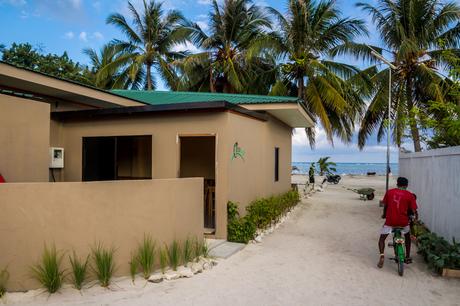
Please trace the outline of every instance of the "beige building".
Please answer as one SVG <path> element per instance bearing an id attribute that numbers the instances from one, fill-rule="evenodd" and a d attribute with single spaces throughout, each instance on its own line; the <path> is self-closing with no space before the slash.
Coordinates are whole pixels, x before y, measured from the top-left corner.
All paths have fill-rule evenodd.
<path id="1" fill-rule="evenodd" d="M 85 213 L 100 213 L 100 218 L 92 221 L 96 225 L 85 234 L 92 239 L 99 238 L 93 231 L 104 231 L 104 218 L 111 218 L 110 226 L 124 215 L 125 204 L 113 205 L 122 199 L 139 208 L 138 236 L 141 232 L 141 224 L 158 223 L 156 230 L 170 228 L 169 232 L 159 235 L 166 241 L 178 236 L 203 234 L 226 239 L 227 213 L 227 201 L 239 202 L 242 214 L 246 205 L 255 199 L 285 192 L 290 189 L 292 128 L 311 127 L 313 123 L 303 107 L 295 98 L 203 93 L 128 91 L 105 91 L 20 68 L 0 62 L 0 173 L 8 183 L 0 185 L 0 208 L 11 215 L 1 213 L 0 236 L 10 236 L 8 242 L 0 243 L 0 249 L 4 249 L 33 232 L 40 245 L 48 238 L 46 222 L 59 216 L 61 224 L 53 224 L 67 229 L 61 235 L 49 234 L 54 242 L 83 241 L 63 235 L 76 235 L 74 228 L 65 228 L 73 217 L 85 219 Z M 164 215 L 166 207 L 174 207 L 175 214 Z M 28 215 L 31 206 L 36 207 L 33 216 Z M 16 225 L 26 222 L 27 226 L 19 230 Z M 0 264 L 8 263 L 7 258 L 0 258 Z M 6 257 L 13 258 L 18 253 L 12 252 Z M 77 209 L 83 202 L 86 210 Z M 72 211 L 74 215 L 69 217 L 65 211 Z M 135 214 L 128 219 L 136 222 Z M 164 217 L 155 216 L 155 210 Z M 144 204 L 154 200 L 151 206 Z M 180 214 L 182 204 L 184 214 Z"/>
<path id="2" fill-rule="evenodd" d="M 241 203 L 242 213 L 245 205 L 254 199 L 284 192 L 290 189 L 291 149 L 292 128 L 312 126 L 312 122 L 301 105 L 294 98 L 202 93 L 126 91 L 107 92 L 0 63 L 0 172 L 7 182 L 66 182 L 204 177 L 206 203 L 204 213 L 207 231 L 223 239 L 226 234 L 226 205 L 229 200 Z M 50 147 L 63 148 L 63 165 L 50 169 Z"/>

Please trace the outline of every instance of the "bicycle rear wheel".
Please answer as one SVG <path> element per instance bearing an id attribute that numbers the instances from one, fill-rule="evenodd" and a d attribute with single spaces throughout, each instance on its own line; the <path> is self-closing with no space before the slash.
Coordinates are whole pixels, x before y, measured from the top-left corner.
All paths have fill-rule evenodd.
<path id="1" fill-rule="evenodd" d="M 401 244 L 397 244 L 396 249 L 396 256 L 398 268 L 398 274 L 401 276 L 403 276 L 404 272 L 404 266 L 405 256 L 403 247 Z"/>

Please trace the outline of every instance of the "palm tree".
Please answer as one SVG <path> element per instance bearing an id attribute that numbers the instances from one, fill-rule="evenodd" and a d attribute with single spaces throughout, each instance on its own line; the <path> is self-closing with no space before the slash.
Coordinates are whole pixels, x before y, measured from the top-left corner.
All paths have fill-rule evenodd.
<path id="1" fill-rule="evenodd" d="M 187 37 L 185 32 L 181 30 L 181 25 L 185 23 L 185 20 L 181 13 L 175 10 L 165 13 L 162 8 L 162 3 L 154 0 L 143 0 L 143 12 L 138 12 L 132 3 L 128 1 L 128 6 L 132 19 L 132 26 L 123 15 L 116 13 L 109 15 L 106 22 L 115 25 L 125 34 L 127 41 L 115 40 L 111 43 L 123 51 L 124 55 L 103 68 L 101 72 L 101 76 L 108 75 L 116 67 L 125 65 L 127 56 L 130 60 L 129 66 L 127 68 L 131 79 L 134 81 L 139 73 L 145 73 L 145 89 L 152 90 L 155 86 L 155 79 L 152 74 L 152 68 L 156 69 L 169 86 L 173 86 L 177 81 L 176 73 L 171 64 L 172 61 L 184 56 L 184 52 L 174 52 L 176 46 L 186 42 Z"/>
<path id="2" fill-rule="evenodd" d="M 439 0 L 378 0 L 376 6 L 366 3 L 360 3 L 356 4 L 367 14 L 371 15 L 380 35 L 385 48 L 377 48 L 378 51 L 386 50 L 391 54 L 393 65 L 397 67 L 392 73 L 392 81 L 391 88 L 393 96 L 390 116 L 393 122 L 393 136 L 397 145 L 400 145 L 406 129 L 410 131 L 415 151 L 421 151 L 421 144 L 418 113 L 428 111 L 428 104 L 429 100 L 443 101 L 445 84 L 446 79 L 443 75 L 443 70 L 448 65 L 443 48 L 459 55 L 460 31 L 460 6 L 453 2 L 446 3 Z M 374 75 L 372 79 L 374 84 L 373 98 L 362 121 L 359 136 L 359 147 L 363 148 L 369 135 L 377 129 L 379 142 L 385 133 L 387 111 L 388 83 L 389 69 L 383 69 Z M 356 55 L 370 58 L 369 49 L 363 45 L 348 45 L 349 49 Z M 340 49 L 337 53 L 344 53 Z"/>
<path id="3" fill-rule="evenodd" d="M 326 59 L 337 46 L 343 46 L 359 35 L 367 33 L 363 20 L 348 18 L 342 18 L 334 0 L 327 0 L 319 2 L 311 0 L 288 0 L 288 12 L 283 14 L 272 8 L 269 9 L 279 22 L 279 33 L 270 37 L 271 43 L 279 53 L 281 59 L 286 62 L 281 68 L 284 78 L 276 83 L 274 90 L 279 93 L 288 93 L 290 88 L 295 87 L 298 97 L 304 101 L 309 111 L 315 119 L 320 121 L 325 130 L 330 141 L 333 142 L 333 135 L 340 137 L 342 141 L 347 142 L 351 141 L 355 122 L 363 111 L 365 106 L 357 86 L 365 84 L 366 79 L 356 67 Z M 314 129 L 307 129 L 310 145 L 314 146 Z"/>
<path id="4" fill-rule="evenodd" d="M 196 24 L 189 24 L 188 30 L 190 35 L 190 40 L 202 51 L 189 56 L 178 64 L 183 74 L 181 82 L 183 89 L 201 91 L 236 93 L 268 93 L 270 86 L 275 80 L 275 58 L 260 50 L 256 50 L 252 47 L 267 34 L 267 29 L 272 28 L 269 16 L 263 9 L 253 4 L 251 0 L 225 0 L 221 6 L 213 0 L 210 18 L 209 30 L 206 32 Z"/>
<path id="5" fill-rule="evenodd" d="M 322 176 L 325 174 L 328 174 L 332 172 L 336 172 L 337 171 L 335 167 L 336 167 L 336 163 L 328 161 L 330 159 L 329 155 L 328 157 L 324 157 L 319 159 L 317 163 L 319 168 L 319 175 Z"/>
<path id="6" fill-rule="evenodd" d="M 106 89 L 137 89 L 142 88 L 143 81 L 145 77 L 143 69 L 138 70 L 136 75 L 131 78 L 129 68 L 131 59 L 129 54 L 115 45 L 109 44 L 105 44 L 99 52 L 90 48 L 82 50 L 89 57 L 91 64 L 91 72 L 89 75 L 90 83 L 99 88 Z M 106 65 L 111 68 L 107 69 L 102 74 L 101 72 Z M 113 65 L 114 61 L 118 64 Z"/>

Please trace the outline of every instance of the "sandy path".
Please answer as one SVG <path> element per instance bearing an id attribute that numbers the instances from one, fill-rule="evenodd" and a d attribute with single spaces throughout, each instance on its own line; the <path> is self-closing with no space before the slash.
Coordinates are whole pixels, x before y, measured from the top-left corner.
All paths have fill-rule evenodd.
<path id="1" fill-rule="evenodd" d="M 379 218 L 381 212 L 376 201 L 366 202 L 357 200 L 357 195 L 342 188 L 341 185 L 351 186 L 378 185 L 380 195 L 384 186 L 382 179 L 366 180 L 362 178 L 347 178 L 338 186 L 330 186 L 325 192 L 317 193 L 311 198 L 303 201 L 292 216 L 274 233 L 264 238 L 262 243 L 248 245 L 243 251 L 224 261 L 212 270 L 191 278 L 157 284 L 149 284 L 144 288 L 116 288 L 111 292 L 98 289 L 79 295 L 59 294 L 48 299 L 47 305 L 69 304 L 126 305 L 315 305 L 460 305 L 460 281 L 443 279 L 428 272 L 420 257 L 414 256 L 414 264 L 407 266 L 404 277 L 398 277 L 395 263 L 387 261 L 382 271 L 376 268 L 378 253 L 376 247 L 379 229 L 382 222 Z M 44 301 L 35 299 L 34 304 Z M 387 247 L 387 255 L 391 252 Z"/>

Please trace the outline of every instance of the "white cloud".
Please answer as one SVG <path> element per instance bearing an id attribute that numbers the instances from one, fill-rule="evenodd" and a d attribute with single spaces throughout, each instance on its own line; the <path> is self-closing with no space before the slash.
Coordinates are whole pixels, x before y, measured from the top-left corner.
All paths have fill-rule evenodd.
<path id="1" fill-rule="evenodd" d="M 70 32 L 66 32 L 64 35 L 64 38 L 66 39 L 70 39 L 69 40 L 74 38 L 75 36 L 75 35 L 72 31 L 68 31 Z"/>
<path id="2" fill-rule="evenodd" d="M 210 0 L 197 0 L 197 3 L 201 5 L 209 5 L 213 2 Z"/>
<path id="3" fill-rule="evenodd" d="M 93 38 L 97 40 L 101 40 L 105 38 L 104 37 L 103 34 L 97 31 L 95 32 L 93 32 L 92 37 Z"/>
<path id="4" fill-rule="evenodd" d="M 76 9 L 79 9 L 81 5 L 81 0 L 68 0 L 72 7 Z"/>
<path id="5" fill-rule="evenodd" d="M 191 43 L 190 42 L 186 42 L 186 43 L 177 44 L 171 49 L 176 52 L 185 51 L 189 51 L 193 53 L 196 53 L 200 51 L 198 48 Z"/>
<path id="6" fill-rule="evenodd" d="M 206 31 L 209 27 L 207 22 L 203 21 L 197 21 L 196 24 L 204 31 Z"/>
<path id="7" fill-rule="evenodd" d="M 99 11 L 101 8 L 101 2 L 99 1 L 94 1 L 92 4 L 92 5 L 95 9 Z"/>
<path id="8" fill-rule="evenodd" d="M 83 31 L 79 34 L 79 39 L 84 42 L 87 42 L 88 40 L 87 33 Z"/>
<path id="9" fill-rule="evenodd" d="M 25 19 L 29 17 L 29 13 L 25 10 L 21 10 L 21 14 L 20 17 L 21 19 Z"/>

